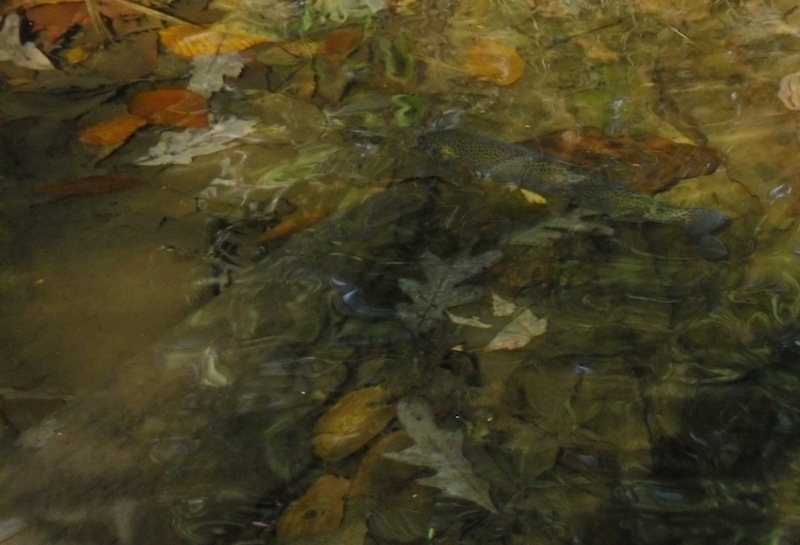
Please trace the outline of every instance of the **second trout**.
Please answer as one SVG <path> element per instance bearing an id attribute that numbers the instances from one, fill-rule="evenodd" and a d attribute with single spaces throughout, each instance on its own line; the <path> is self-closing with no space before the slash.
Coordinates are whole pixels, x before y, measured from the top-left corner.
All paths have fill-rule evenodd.
<path id="1" fill-rule="evenodd" d="M 682 225 L 692 237 L 699 237 L 711 233 L 727 222 L 727 216 L 715 209 L 675 207 L 661 202 L 651 196 L 631 191 L 625 186 L 597 172 L 565 162 L 518 145 L 508 143 L 457 129 L 448 129 L 424 134 L 419 137 L 418 145 L 428 156 L 445 165 L 466 168 L 479 178 L 490 178 L 502 184 L 513 185 L 535 192 L 547 198 L 562 199 L 595 211 L 607 214 L 612 218 L 625 221 L 649 222 Z"/>

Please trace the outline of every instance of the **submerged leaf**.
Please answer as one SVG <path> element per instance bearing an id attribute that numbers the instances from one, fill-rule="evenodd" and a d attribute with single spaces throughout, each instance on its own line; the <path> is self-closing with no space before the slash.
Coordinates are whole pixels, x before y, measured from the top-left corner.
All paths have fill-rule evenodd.
<path id="1" fill-rule="evenodd" d="M 288 215 L 282 219 L 279 223 L 262 234 L 258 239 L 258 244 L 265 244 L 285 239 L 307 228 L 326 216 L 330 212 L 322 207 L 317 208 L 303 209 Z"/>
<path id="2" fill-rule="evenodd" d="M 524 69 L 524 61 L 514 48 L 491 39 L 486 38 L 480 40 L 467 52 L 466 71 L 473 76 L 486 80 L 499 86 L 507 86 L 513 84 L 522 76 Z"/>
<path id="3" fill-rule="evenodd" d="M 796 72 L 785 76 L 781 79 L 778 93 L 778 97 L 787 109 L 795 111 L 800 110 L 800 72 Z"/>
<path id="4" fill-rule="evenodd" d="M 332 475 L 323 475 L 298 499 L 289 504 L 277 523 L 277 534 L 279 538 L 285 538 L 332 532 L 340 527 L 344 513 L 344 498 L 350 488 L 350 480 Z"/>
<path id="5" fill-rule="evenodd" d="M 222 55 L 199 55 L 193 58 L 192 63 L 193 67 L 191 79 L 187 85 L 187 89 L 207 98 L 224 87 L 224 77 L 235 77 L 239 75 L 244 67 L 244 58 L 236 52 Z"/>
<path id="6" fill-rule="evenodd" d="M 515 312 L 517 308 L 516 304 L 509 300 L 503 298 L 494 292 L 491 292 L 492 301 L 493 315 L 498 317 L 509 316 Z"/>
<path id="7" fill-rule="evenodd" d="M 40 5 L 27 9 L 25 13 L 26 18 L 31 24 L 31 31 L 35 33 L 42 33 L 48 42 L 54 43 L 61 39 L 66 33 L 76 26 L 86 26 L 90 20 L 85 4 L 81 2 L 65 2 L 57 4 Z"/>
<path id="8" fill-rule="evenodd" d="M 397 416 L 407 433 L 414 440 L 415 445 L 399 452 L 386 453 L 385 456 L 393 460 L 413 465 L 426 467 L 437 471 L 434 476 L 418 479 L 418 484 L 439 488 L 447 495 L 472 502 L 492 512 L 497 512 L 489 495 L 489 486 L 487 482 L 475 475 L 472 465 L 462 454 L 463 435 L 461 431 L 452 431 L 439 428 L 435 424 L 431 408 L 425 403 L 406 400 L 401 400 L 397 407 Z"/>
<path id="9" fill-rule="evenodd" d="M 11 13 L 0 20 L 0 55 L 0 61 L 10 61 L 18 66 L 34 70 L 51 70 L 55 68 L 46 56 L 40 51 L 36 47 L 32 42 L 25 42 L 24 44 L 20 42 L 20 28 L 21 20 L 19 15 L 15 13 Z"/>
<path id="10" fill-rule="evenodd" d="M 399 281 L 399 288 L 413 300 L 411 304 L 401 303 L 397 308 L 400 318 L 411 328 L 420 332 L 426 332 L 432 329 L 443 316 L 446 309 L 475 301 L 481 297 L 484 289 L 479 286 L 459 286 L 460 283 L 477 274 L 483 269 L 497 262 L 502 256 L 501 251 L 491 251 L 473 257 L 463 252 L 446 261 L 427 251 L 421 256 L 421 265 L 426 278 L 425 283 L 403 277 Z"/>
<path id="11" fill-rule="evenodd" d="M 238 144 L 238 140 L 253 132 L 256 122 L 252 120 L 243 120 L 235 118 L 231 118 L 215 124 L 207 130 L 199 130 L 173 131 L 163 133 L 158 143 L 148 150 L 148 155 L 137 159 L 134 163 L 143 165 L 190 164 L 195 157 L 213 153 L 230 148 Z"/>
<path id="12" fill-rule="evenodd" d="M 328 461 L 337 461 L 343 459 L 364 446 L 386 427 L 394 417 L 395 412 L 392 392 L 380 386 L 372 386 L 350 392 L 343 397 L 320 418 L 315 427 L 313 440 L 315 454 Z"/>
<path id="13" fill-rule="evenodd" d="M 335 30 L 326 36 L 321 46 L 320 51 L 332 65 L 339 66 L 344 58 L 348 57 L 362 42 L 364 38 L 363 31 L 360 27 L 343 27 Z"/>
<path id="14" fill-rule="evenodd" d="M 127 113 L 88 127 L 81 132 L 78 138 L 81 143 L 88 145 L 92 145 L 115 148 L 126 142 L 130 136 L 139 129 L 147 124 L 146 120 L 138 116 Z"/>
<path id="15" fill-rule="evenodd" d="M 446 310 L 446 313 L 451 322 L 455 323 L 455 324 L 484 329 L 491 328 L 491 324 L 484 323 L 477 317 L 468 318 L 457 315 L 450 312 Z"/>
<path id="16" fill-rule="evenodd" d="M 176 127 L 193 128 L 205 128 L 209 126 L 208 119 L 208 106 L 205 98 L 191 91 L 176 89 L 161 89 L 137 94 L 128 101 L 127 106 L 130 113 L 145 119 L 151 123 Z"/>
<path id="17" fill-rule="evenodd" d="M 190 25 L 174 25 L 158 31 L 159 37 L 163 46 L 170 51 L 178 55 L 186 57 L 193 57 L 201 55 L 217 55 L 241 51 L 270 40 L 266 36 L 248 35 L 206 29 L 202 27 Z"/>
<path id="18" fill-rule="evenodd" d="M 529 309 L 525 309 L 519 314 L 498 333 L 483 349 L 483 351 L 512 350 L 525 346 L 535 337 L 545 333 L 547 326 L 547 319 L 536 317 Z"/>

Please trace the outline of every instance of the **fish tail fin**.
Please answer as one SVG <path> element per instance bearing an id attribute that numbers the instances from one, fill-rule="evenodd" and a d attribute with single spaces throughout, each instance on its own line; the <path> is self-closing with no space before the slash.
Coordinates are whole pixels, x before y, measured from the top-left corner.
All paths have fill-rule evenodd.
<path id="1" fill-rule="evenodd" d="M 721 227 L 729 221 L 727 216 L 718 210 L 702 208 L 692 208 L 689 211 L 686 227 L 690 235 L 696 236 L 700 236 L 712 233 Z"/>

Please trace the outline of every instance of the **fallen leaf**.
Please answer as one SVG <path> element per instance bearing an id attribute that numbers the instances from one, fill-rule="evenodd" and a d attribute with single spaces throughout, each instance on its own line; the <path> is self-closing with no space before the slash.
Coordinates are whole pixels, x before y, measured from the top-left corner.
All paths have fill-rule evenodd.
<path id="1" fill-rule="evenodd" d="M 782 78 L 779 85 L 778 97 L 787 109 L 795 111 L 800 110 L 800 71 L 787 75 Z"/>
<path id="2" fill-rule="evenodd" d="M 489 486 L 487 482 L 475 475 L 472 465 L 462 454 L 463 435 L 462 431 L 454 431 L 442 429 L 436 426 L 431 408 L 424 402 L 401 400 L 397 407 L 397 416 L 407 433 L 415 441 L 414 445 L 399 452 L 389 452 L 384 454 L 387 458 L 407 464 L 426 467 L 436 471 L 435 475 L 416 480 L 421 485 L 439 488 L 447 495 L 472 502 L 492 512 L 497 512 L 489 496 Z"/>
<path id="3" fill-rule="evenodd" d="M 543 205 L 547 204 L 546 198 L 539 194 L 521 187 L 520 186 L 519 190 L 527 201 L 532 204 Z"/>
<path id="4" fill-rule="evenodd" d="M 421 257 L 421 266 L 426 278 L 424 283 L 408 278 L 399 279 L 398 284 L 401 290 L 412 299 L 412 304 L 402 303 L 397 306 L 398 315 L 410 328 L 420 332 L 427 332 L 434 328 L 437 322 L 443 318 L 444 311 L 449 308 L 469 303 L 479 299 L 483 293 L 483 287 L 470 285 L 459 285 L 464 281 L 477 274 L 483 269 L 497 262 L 502 256 L 501 251 L 490 251 L 473 257 L 463 252 L 446 261 L 433 254 L 426 251 Z"/>
<path id="5" fill-rule="evenodd" d="M 513 84 L 522 76 L 524 69 L 524 62 L 515 49 L 495 40 L 485 38 L 480 40 L 467 51 L 466 71 L 471 75 L 493 83 L 499 86 L 507 86 Z"/>
<path id="6" fill-rule="evenodd" d="M 20 26 L 21 22 L 19 14 L 11 13 L 0 20 L 0 61 L 10 61 L 18 66 L 34 70 L 52 70 L 54 67 L 47 57 L 40 51 L 36 47 L 32 42 L 20 43 Z"/>
<path id="7" fill-rule="evenodd" d="M 73 179 L 66 179 L 51 183 L 40 187 L 35 190 L 37 194 L 48 198 L 55 199 L 75 196 L 104 194 L 123 190 L 140 184 L 141 180 L 132 176 L 123 174 L 109 174 L 111 175 L 95 176 Z"/>
<path id="8" fill-rule="evenodd" d="M 131 82 L 150 78 L 158 66 L 158 40 L 153 32 L 140 32 L 108 44 L 93 53 L 87 62 L 86 67 L 100 76 L 127 85 Z M 119 61 L 124 58 L 124 62 Z"/>
<path id="9" fill-rule="evenodd" d="M 209 127 L 208 116 L 208 108 L 206 100 L 201 96 L 193 92 L 179 89 L 162 89 L 158 90 L 143 92 L 136 95 L 127 102 L 128 111 L 133 114 L 145 119 L 151 123 L 176 127 L 193 128 L 205 128 Z"/>
<path id="10" fill-rule="evenodd" d="M 536 317 L 529 309 L 525 309 L 520 313 L 495 336 L 482 350 L 485 351 L 508 350 L 514 350 L 522 347 L 528 344 L 533 338 L 542 334 L 546 331 L 547 325 L 547 319 Z"/>
<path id="11" fill-rule="evenodd" d="M 224 88 L 224 77 L 235 77 L 239 75 L 244 67 L 244 58 L 239 54 L 235 52 L 221 55 L 198 55 L 192 59 L 192 74 L 187 89 L 198 94 L 203 97 L 210 98 L 212 94 Z"/>
<path id="12" fill-rule="evenodd" d="M 338 461 L 359 450 L 383 430 L 394 417 L 395 413 L 393 395 L 390 391 L 380 386 L 372 386 L 353 391 L 344 396 L 320 418 L 315 427 L 313 441 L 315 454 L 327 461 Z"/>
<path id="13" fill-rule="evenodd" d="M 31 31 L 42 35 L 47 42 L 54 43 L 64 36 L 69 30 L 76 26 L 83 27 L 90 23 L 90 18 L 83 2 L 64 2 L 64 3 L 34 6 L 25 11 L 25 15 L 31 24 Z"/>
<path id="14" fill-rule="evenodd" d="M 148 150 L 148 155 L 141 157 L 135 161 L 136 164 L 145 165 L 190 164 L 195 157 L 215 153 L 236 146 L 239 140 L 253 132 L 257 122 L 253 120 L 243 120 L 236 118 L 229 118 L 213 125 L 208 129 L 191 129 L 183 131 L 171 131 L 162 133 L 159 142 Z"/>
<path id="15" fill-rule="evenodd" d="M 266 36 L 246 35 L 214 30 L 192 25 L 173 25 L 158 31 L 159 37 L 163 46 L 168 50 L 178 55 L 186 57 L 194 57 L 200 55 L 216 55 L 242 51 L 259 44 L 270 41 Z"/>
<path id="16" fill-rule="evenodd" d="M 320 51 L 332 65 L 339 67 L 343 60 L 351 54 L 362 42 L 364 37 L 363 32 L 359 27 L 348 27 L 335 30 L 326 36 L 321 46 Z"/>
<path id="17" fill-rule="evenodd" d="M 471 327 L 487 329 L 485 328 L 492 328 L 491 324 L 484 323 L 477 317 L 468 318 L 456 315 L 448 311 L 445 311 L 450 321 L 456 324 L 461 325 L 465 325 Z"/>
<path id="18" fill-rule="evenodd" d="M 265 244 L 281 240 L 288 238 L 294 234 L 303 230 L 328 215 L 328 210 L 318 207 L 316 208 L 302 209 L 286 216 L 277 224 L 261 235 L 256 242 L 259 244 Z"/>
<path id="19" fill-rule="evenodd" d="M 85 48 L 79 47 L 75 47 L 67 50 L 64 57 L 68 64 L 73 65 L 80 63 L 89 58 L 90 54 Z"/>
<path id="20" fill-rule="evenodd" d="M 619 54 L 612 50 L 602 43 L 598 37 L 594 35 L 583 35 L 575 38 L 575 41 L 581 46 L 586 57 L 590 59 L 609 63 L 618 62 L 620 58 Z"/>
<path id="21" fill-rule="evenodd" d="M 332 532 L 340 527 L 344 512 L 344 498 L 349 489 L 350 483 L 348 479 L 331 475 L 323 475 L 313 483 L 301 497 L 290 503 L 277 522 L 277 534 L 280 539 Z"/>
<path id="22" fill-rule="evenodd" d="M 491 293 L 492 303 L 493 315 L 497 317 L 509 316 L 515 312 L 517 308 L 516 304 L 509 300 L 503 298 L 492 291 Z"/>
<path id="23" fill-rule="evenodd" d="M 111 147 L 116 148 L 123 144 L 138 130 L 147 124 L 146 120 L 138 116 L 126 113 L 106 121 L 101 122 L 86 128 L 79 134 L 78 138 L 80 142 L 86 145 L 102 146 L 106 148 Z"/>

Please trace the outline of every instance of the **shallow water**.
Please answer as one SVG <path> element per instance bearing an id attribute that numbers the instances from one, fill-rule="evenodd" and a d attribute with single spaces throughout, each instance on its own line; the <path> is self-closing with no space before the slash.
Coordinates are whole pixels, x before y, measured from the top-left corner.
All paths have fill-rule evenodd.
<path id="1" fill-rule="evenodd" d="M 227 13 L 282 31 L 282 41 L 254 48 L 247 70 L 211 98 L 215 115 L 259 120 L 251 141 L 182 166 L 130 166 L 163 131 L 152 126 L 99 164 L 73 140 L 78 127 L 138 85 L 93 81 L 92 66 L 65 69 L 64 81 L 4 66 L 2 137 L 2 345 L 3 451 L 0 537 L 4 543 L 646 543 L 793 543 L 800 533 L 797 492 L 800 414 L 796 362 L 800 354 L 800 240 L 796 223 L 797 116 L 787 77 L 796 70 L 800 21 L 792 4 L 634 1 L 615 4 L 510 1 L 401 2 L 373 17 L 374 2 L 312 2 L 279 25 L 247 2 Z M 592 128 L 609 150 L 650 142 L 631 164 L 604 164 L 611 173 L 650 170 L 666 203 L 720 209 L 731 223 L 716 234 L 729 250 L 727 259 L 707 260 L 678 226 L 623 222 L 585 210 L 532 203 L 519 192 L 434 164 L 412 148 L 418 133 L 450 124 L 511 143 L 562 130 L 564 141 Z M 715 171 L 665 187 L 654 158 L 667 148 L 642 136 L 719 149 L 725 160 Z M 145 183 L 121 192 L 46 200 L 31 190 L 60 178 L 84 176 L 94 170 L 135 172 Z M 524 63 L 518 81 L 484 81 L 468 63 L 470 48 L 491 49 L 485 39 L 515 49 Z M 79 76 L 101 101 L 87 114 L 67 89 Z M 341 28 L 361 31 L 359 45 L 346 47 Z M 169 82 L 164 65 L 152 77 Z"/>

